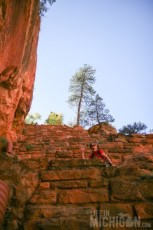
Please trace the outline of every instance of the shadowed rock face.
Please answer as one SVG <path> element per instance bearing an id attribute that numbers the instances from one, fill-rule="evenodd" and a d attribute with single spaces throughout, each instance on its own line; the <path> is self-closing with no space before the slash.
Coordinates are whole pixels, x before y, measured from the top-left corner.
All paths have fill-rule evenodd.
<path id="1" fill-rule="evenodd" d="M 35 78 L 36 62 L 36 54 L 40 24 L 40 20 L 38 12 L 38 0 L 24 0 L 20 1 L 14 0 L 2 0 L 0 3 L 0 136 L 7 136 L 7 138 L 13 140 L 17 139 L 17 135 L 22 129 L 23 122 L 30 108 L 31 103 L 32 99 L 34 82 Z"/>

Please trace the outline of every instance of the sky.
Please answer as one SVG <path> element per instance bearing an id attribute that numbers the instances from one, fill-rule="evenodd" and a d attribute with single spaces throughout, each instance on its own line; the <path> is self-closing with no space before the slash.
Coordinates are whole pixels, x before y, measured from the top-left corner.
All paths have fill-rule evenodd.
<path id="1" fill-rule="evenodd" d="M 115 120 L 112 124 L 117 130 L 128 124 L 133 124 L 133 122 L 141 122 L 147 125 L 148 131 L 153 128 L 153 32 L 153 0 L 71 0 L 56 0 L 42 19 L 37 52 L 37 65 L 36 76 L 32 104 L 29 114 L 39 113 L 41 117 L 39 124 L 43 123 L 48 117 L 51 111 L 57 113 L 62 113 L 64 117 L 64 124 L 68 124 L 74 120 L 76 112 L 72 110 L 67 102 L 69 95 L 70 78 L 75 74 L 78 69 L 86 64 L 90 65 L 96 70 L 95 75 L 96 81 L 93 87 L 98 94 L 102 97 L 106 107 Z"/>

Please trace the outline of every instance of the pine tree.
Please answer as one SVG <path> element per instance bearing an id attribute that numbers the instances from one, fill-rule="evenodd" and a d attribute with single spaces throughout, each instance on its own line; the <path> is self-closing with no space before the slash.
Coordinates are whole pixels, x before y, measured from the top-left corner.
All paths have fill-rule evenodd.
<path id="1" fill-rule="evenodd" d="M 50 5 L 51 5 L 55 2 L 57 1 L 55 0 L 40 0 L 39 5 L 39 12 L 40 16 L 44 16 L 44 13 L 46 13 L 48 9 L 47 4 Z"/>
<path id="2" fill-rule="evenodd" d="M 138 133 L 142 133 L 143 130 L 144 132 L 147 128 L 147 126 L 143 123 L 139 122 L 135 122 L 131 125 L 131 124 L 126 125 L 128 126 L 123 126 L 120 130 L 119 128 L 119 132 L 125 134 L 125 135 L 129 135 Z"/>
<path id="3" fill-rule="evenodd" d="M 75 107 L 77 111 L 76 120 L 76 124 L 79 125 L 80 125 L 80 119 L 83 119 L 85 109 L 89 99 L 95 94 L 95 91 L 92 86 L 95 82 L 95 76 L 94 78 L 95 71 L 96 70 L 92 68 L 92 66 L 86 64 L 78 70 L 70 80 L 70 84 L 69 91 L 70 92 L 72 93 L 70 97 L 69 95 L 68 102 L 73 109 Z"/>
<path id="4" fill-rule="evenodd" d="M 88 101 L 88 106 L 87 106 L 84 118 L 84 120 L 81 120 L 82 124 L 84 124 L 84 126 L 88 126 L 87 125 L 91 126 L 95 124 L 99 124 L 99 125 L 103 122 L 108 122 L 106 123 L 113 122 L 114 122 L 114 118 L 109 114 L 109 110 L 105 108 L 107 107 L 106 106 L 102 98 L 98 95 L 100 94 L 96 94 L 95 96 L 91 98 L 92 99 Z"/>

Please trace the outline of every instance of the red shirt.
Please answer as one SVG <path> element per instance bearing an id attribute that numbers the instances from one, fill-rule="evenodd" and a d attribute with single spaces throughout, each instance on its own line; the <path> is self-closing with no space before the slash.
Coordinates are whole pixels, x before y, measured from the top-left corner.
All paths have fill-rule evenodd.
<path id="1" fill-rule="evenodd" d="M 97 158 L 103 159 L 104 161 L 107 160 L 107 159 L 103 150 L 101 149 L 98 150 L 94 152 L 92 152 L 92 153 L 89 157 L 90 159 Z"/>

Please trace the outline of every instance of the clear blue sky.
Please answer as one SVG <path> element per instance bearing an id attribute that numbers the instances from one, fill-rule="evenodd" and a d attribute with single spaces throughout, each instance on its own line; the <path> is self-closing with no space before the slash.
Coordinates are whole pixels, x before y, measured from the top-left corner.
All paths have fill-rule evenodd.
<path id="1" fill-rule="evenodd" d="M 70 84 L 70 79 L 79 68 L 86 64 L 93 66 L 96 71 L 95 75 L 96 81 L 94 88 L 98 94 L 102 97 L 111 114 L 115 119 L 114 126 L 118 129 L 125 125 L 135 122 L 143 122 L 148 126 L 148 130 L 153 128 L 153 32 L 153 0 L 60 0 L 56 0 L 42 19 L 37 55 L 38 55 L 36 78 L 33 99 L 30 113 L 38 112 L 43 117 L 39 123 L 43 123 L 51 111 L 64 114 L 64 123 L 67 124 L 74 119 L 74 112 L 69 106 L 67 102 L 69 94 L 68 91 Z"/>

